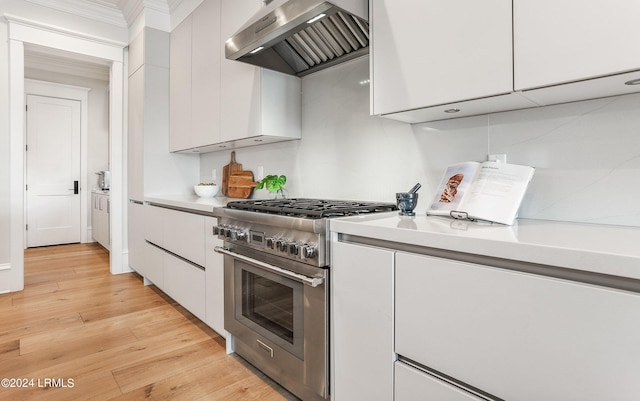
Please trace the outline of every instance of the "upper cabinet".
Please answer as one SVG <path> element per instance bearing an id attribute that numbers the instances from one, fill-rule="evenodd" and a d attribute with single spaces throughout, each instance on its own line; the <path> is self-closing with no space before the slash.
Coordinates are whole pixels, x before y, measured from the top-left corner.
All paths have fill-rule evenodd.
<path id="1" fill-rule="evenodd" d="M 220 17 L 220 3 L 216 0 L 209 0 L 204 2 L 171 33 L 170 82 L 170 151 L 182 151 L 220 142 L 220 61 L 219 57 L 221 46 L 219 25 Z"/>
<path id="2" fill-rule="evenodd" d="M 142 201 L 145 195 L 181 191 L 190 191 L 191 186 L 199 180 L 199 158 L 195 156 L 169 154 L 169 118 L 170 96 L 169 50 L 170 42 L 169 33 L 147 27 L 132 41 L 129 48 L 130 70 L 128 81 L 128 102 L 127 173 L 128 199 Z"/>
<path id="3" fill-rule="evenodd" d="M 301 78 L 226 59 L 223 46 L 221 51 L 222 69 L 221 95 L 223 100 L 221 104 L 221 138 L 232 147 L 253 145 L 263 142 L 275 142 L 284 140 L 299 139 L 301 132 Z M 223 18 L 221 23 L 222 39 L 225 40 L 231 36 L 257 12 L 262 4 L 262 0 L 222 0 L 222 10 Z"/>
<path id="4" fill-rule="evenodd" d="M 385 115 L 468 100 L 512 93 L 513 84 L 512 51 L 512 9 L 510 0 L 493 0 L 483 1 L 465 0 L 453 2 L 433 0 L 416 1 L 406 0 L 379 0 L 371 2 L 372 48 L 371 52 L 372 96 L 372 114 Z M 409 117 L 408 122 L 418 122 Z"/>
<path id="5" fill-rule="evenodd" d="M 591 1 L 586 7 L 584 2 L 577 0 L 554 1 L 550 0 L 538 0 L 534 1 L 514 0 L 514 89 L 542 105 L 636 92 L 640 91 L 640 85 L 624 85 L 627 82 L 640 79 L 640 53 L 633 50 L 633 44 L 640 36 L 640 2 L 631 0 Z"/>
<path id="6" fill-rule="evenodd" d="M 171 33 L 171 151 L 192 152 L 206 152 L 300 138 L 301 128 L 301 82 L 299 78 L 263 69 L 235 61 L 226 60 L 224 53 L 224 41 L 239 29 L 262 5 L 261 0 L 206 0 Z"/>
<path id="7" fill-rule="evenodd" d="M 639 91 L 640 86 L 625 86 L 624 82 L 640 77 L 640 73 L 619 77 L 620 84 L 614 84 L 605 79 L 590 82 L 586 80 L 640 69 L 640 55 L 627 50 L 626 40 L 640 36 L 640 24 L 636 22 L 640 4 L 629 0 L 599 1 L 586 8 L 577 0 L 566 1 L 561 3 L 550 1 L 501 0 L 445 2 L 430 0 L 416 2 L 405 0 L 377 0 L 370 2 L 372 37 L 371 68 L 371 113 L 411 123 L 481 114 Z M 558 91 L 554 85 L 566 84 Z"/>

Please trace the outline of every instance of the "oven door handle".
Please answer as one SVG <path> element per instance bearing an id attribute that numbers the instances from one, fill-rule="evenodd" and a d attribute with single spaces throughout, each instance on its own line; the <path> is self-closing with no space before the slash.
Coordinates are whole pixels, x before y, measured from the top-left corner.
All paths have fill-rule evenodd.
<path id="1" fill-rule="evenodd" d="M 293 272 L 249 257 L 233 252 L 226 248 L 216 246 L 214 249 L 216 253 L 224 254 L 243 261 L 279 275 L 284 276 L 312 287 L 316 287 L 324 283 L 324 278 L 315 278 Z"/>

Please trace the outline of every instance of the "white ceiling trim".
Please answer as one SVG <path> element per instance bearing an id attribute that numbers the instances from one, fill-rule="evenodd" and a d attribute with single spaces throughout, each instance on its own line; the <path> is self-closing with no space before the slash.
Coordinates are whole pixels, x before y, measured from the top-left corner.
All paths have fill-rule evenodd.
<path id="1" fill-rule="evenodd" d="M 109 82 L 109 67 L 97 65 L 74 62 L 69 62 L 49 57 L 39 55 L 25 54 L 25 76 L 30 76 L 29 71 L 30 69 L 43 71 L 49 73 L 62 74 L 77 77 L 81 77 Z"/>
<path id="2" fill-rule="evenodd" d="M 169 21 L 172 12 L 181 4 L 183 0 L 25 0 L 25 1 L 59 11 L 83 17 L 123 28 L 129 28 L 133 25 L 135 20 L 146 10 L 154 12 L 157 15 L 165 15 Z"/>
<path id="3" fill-rule="evenodd" d="M 97 21 L 124 28 L 129 27 L 126 21 L 122 11 L 115 5 L 110 2 L 97 0 L 90 1 L 82 0 L 25 0 L 31 3 L 68 13 L 80 16 Z M 124 3 L 130 3 L 126 1 Z"/>

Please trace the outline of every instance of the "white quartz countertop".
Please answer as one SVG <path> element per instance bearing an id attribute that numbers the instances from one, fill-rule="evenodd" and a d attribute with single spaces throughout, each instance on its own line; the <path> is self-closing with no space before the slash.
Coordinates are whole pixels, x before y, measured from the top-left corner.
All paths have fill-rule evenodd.
<path id="1" fill-rule="evenodd" d="M 412 217 L 399 216 L 397 212 L 333 219 L 330 222 L 331 231 L 387 241 L 527 262 L 640 279 L 640 228 L 619 226 L 528 220 L 519 220 L 512 226 L 464 221 L 444 217 L 428 216 L 423 214 Z"/>
<path id="2" fill-rule="evenodd" d="M 161 195 L 145 196 L 143 201 L 155 204 L 184 209 L 192 210 L 196 212 L 205 212 L 212 213 L 216 207 L 224 207 L 231 198 L 223 197 L 215 197 L 207 198 L 199 197 L 194 194 L 169 194 L 165 195 Z"/>

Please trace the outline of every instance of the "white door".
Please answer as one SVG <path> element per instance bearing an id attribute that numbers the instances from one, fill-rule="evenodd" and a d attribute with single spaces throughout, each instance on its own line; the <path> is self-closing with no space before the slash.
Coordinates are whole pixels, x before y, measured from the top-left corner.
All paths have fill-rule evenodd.
<path id="1" fill-rule="evenodd" d="M 80 221 L 81 216 L 79 188 L 80 172 L 80 115 L 81 101 L 32 95 L 27 95 L 27 115 L 26 128 L 27 132 L 26 165 L 27 231 L 27 246 L 32 247 L 79 242 L 81 238 Z"/>

